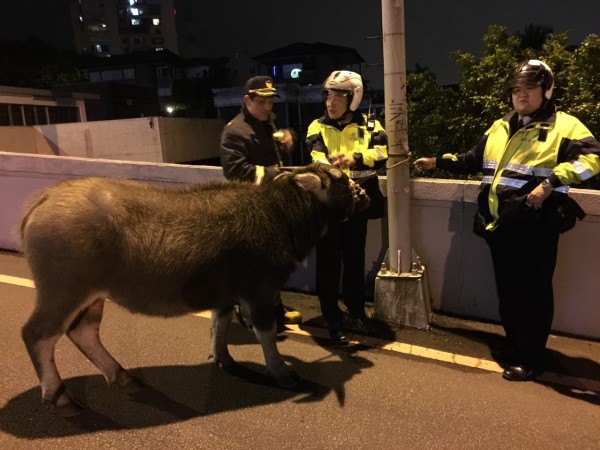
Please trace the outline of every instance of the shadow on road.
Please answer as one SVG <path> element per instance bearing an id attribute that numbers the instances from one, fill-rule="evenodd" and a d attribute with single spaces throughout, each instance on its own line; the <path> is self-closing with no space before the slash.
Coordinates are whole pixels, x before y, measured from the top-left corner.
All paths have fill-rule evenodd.
<path id="1" fill-rule="evenodd" d="M 533 382 L 547 386 L 561 394 L 596 405 L 600 405 L 600 390 L 596 387 L 600 385 L 600 364 L 588 358 L 570 356 L 562 352 L 552 349 L 547 349 L 544 361 L 546 373 L 554 374 L 558 377 L 544 377 Z M 449 334 L 456 335 L 487 345 L 489 352 L 485 355 L 472 355 L 489 358 L 492 350 L 502 346 L 504 337 L 495 333 L 478 330 L 474 330 L 436 325 L 436 328 Z M 568 383 L 559 383 L 552 380 L 560 381 L 564 376 L 568 377 Z M 499 365 L 504 366 L 504 362 L 492 357 Z M 593 382 L 594 388 L 588 387 L 588 381 Z"/>
<path id="2" fill-rule="evenodd" d="M 0 411 L 0 427 L 2 431 L 21 438 L 36 439 L 77 435 L 105 430 L 138 429 L 185 421 L 200 416 L 276 403 L 292 399 L 296 402 L 308 402 L 321 401 L 333 391 L 340 407 L 344 407 L 345 397 L 344 384 L 363 369 L 373 365 L 362 357 L 354 358 L 354 364 L 348 364 L 342 357 L 318 362 L 306 362 L 288 357 L 291 366 L 299 376 L 299 388 L 291 390 L 281 389 L 264 372 L 264 366 L 249 362 L 244 362 L 227 371 L 220 369 L 211 363 L 189 366 L 144 367 L 131 370 L 132 374 L 145 384 L 145 390 L 133 395 L 127 395 L 114 386 L 108 386 L 101 375 L 75 377 L 65 380 L 66 388 L 85 409 L 82 413 L 70 418 L 63 418 L 53 413 L 50 406 L 41 404 L 41 393 L 38 386 L 10 399 Z M 308 380 L 321 378 L 325 385 Z"/>

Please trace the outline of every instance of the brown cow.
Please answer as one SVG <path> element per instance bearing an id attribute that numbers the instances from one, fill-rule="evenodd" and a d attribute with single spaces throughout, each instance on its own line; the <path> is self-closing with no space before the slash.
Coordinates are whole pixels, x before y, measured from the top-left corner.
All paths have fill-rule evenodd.
<path id="1" fill-rule="evenodd" d="M 40 381 L 43 400 L 50 402 L 61 415 L 73 415 L 81 409 L 65 389 L 54 360 L 55 344 L 64 333 L 99 368 L 109 383 L 115 383 L 127 392 L 137 391 L 141 386 L 104 348 L 99 337 L 104 302 L 107 298 L 135 313 L 167 317 L 212 309 L 212 354 L 216 363 L 222 366 L 235 364 L 227 348 L 226 331 L 231 321 L 234 304 L 239 303 L 250 312 L 257 339 L 262 347 L 268 372 L 282 387 L 293 387 L 296 382 L 277 350 L 273 303 L 275 296 L 299 262 L 303 260 L 330 226 L 346 219 L 354 210 L 367 208 L 369 198 L 338 169 L 320 163 L 280 173 L 270 182 L 259 186 L 233 182 L 213 182 L 180 188 L 155 186 L 131 181 L 96 178 L 63 181 L 42 191 L 24 217 L 21 228 L 23 251 L 30 266 L 37 290 L 36 308 L 22 330 L 22 336 Z"/>

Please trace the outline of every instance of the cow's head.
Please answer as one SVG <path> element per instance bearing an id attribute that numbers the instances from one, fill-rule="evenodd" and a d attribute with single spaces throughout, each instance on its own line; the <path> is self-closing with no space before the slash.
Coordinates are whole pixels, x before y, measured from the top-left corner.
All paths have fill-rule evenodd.
<path id="1" fill-rule="evenodd" d="M 364 190 L 356 183 L 351 180 L 347 175 L 337 168 L 330 165 L 319 163 L 313 163 L 307 166 L 293 169 L 292 174 L 297 184 L 304 189 L 312 193 L 319 202 L 325 206 L 332 221 L 337 222 L 345 220 L 351 215 L 356 212 L 361 212 L 367 209 L 370 201 Z"/>

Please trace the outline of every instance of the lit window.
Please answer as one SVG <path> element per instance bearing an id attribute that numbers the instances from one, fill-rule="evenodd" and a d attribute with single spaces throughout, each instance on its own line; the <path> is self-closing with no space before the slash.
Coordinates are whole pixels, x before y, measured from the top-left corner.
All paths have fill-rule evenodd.
<path id="1" fill-rule="evenodd" d="M 133 26 L 139 25 L 141 24 L 141 20 L 137 18 L 132 18 L 131 21 L 131 25 L 135 25 Z"/>
<path id="2" fill-rule="evenodd" d="M 79 18 L 80 22 L 83 22 L 83 18 L 80 14 Z"/>
<path id="3" fill-rule="evenodd" d="M 158 26 L 160 23 L 160 19 L 158 18 L 153 18 L 152 23 L 153 21 L 153 25 Z"/>
<path id="4" fill-rule="evenodd" d="M 139 14 L 139 9 L 137 8 L 130 8 L 130 13 L 134 16 L 138 16 Z"/>
<path id="5" fill-rule="evenodd" d="M 137 2 L 137 0 L 129 0 L 129 4 L 131 5 L 135 5 Z"/>

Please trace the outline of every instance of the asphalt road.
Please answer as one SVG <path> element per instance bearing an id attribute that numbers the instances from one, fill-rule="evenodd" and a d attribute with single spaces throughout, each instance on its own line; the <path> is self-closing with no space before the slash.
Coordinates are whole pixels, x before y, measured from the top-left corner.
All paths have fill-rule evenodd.
<path id="1" fill-rule="evenodd" d="M 134 315 L 107 301 L 101 334 L 106 347 L 127 368 L 146 383 L 146 390 L 133 398 L 108 385 L 88 360 L 65 338 L 59 341 L 55 359 L 69 390 L 88 408 L 85 412 L 69 420 L 56 416 L 42 404 L 39 384 L 20 338 L 20 328 L 33 308 L 35 290 L 28 286 L 29 273 L 22 258 L 14 253 L 0 252 L 1 352 L 0 449 L 93 448 L 162 449 L 167 448 L 246 449 L 516 449 L 600 449 L 600 343 L 554 336 L 550 344 L 555 368 L 538 382 L 513 383 L 502 380 L 498 366 L 489 356 L 486 338 L 498 337 L 498 326 L 436 317 L 431 332 L 392 329 L 392 339 L 365 339 L 355 334 L 353 344 L 345 348 L 330 347 L 319 324 L 315 297 L 284 292 L 284 302 L 302 310 L 308 325 L 290 328 L 278 345 L 285 359 L 305 381 L 299 391 L 287 391 L 274 386 L 265 375 L 261 351 L 252 334 L 235 323 L 231 331 L 231 353 L 242 366 L 233 374 L 214 367 L 209 358 L 210 323 L 206 315 L 164 319 Z"/>

